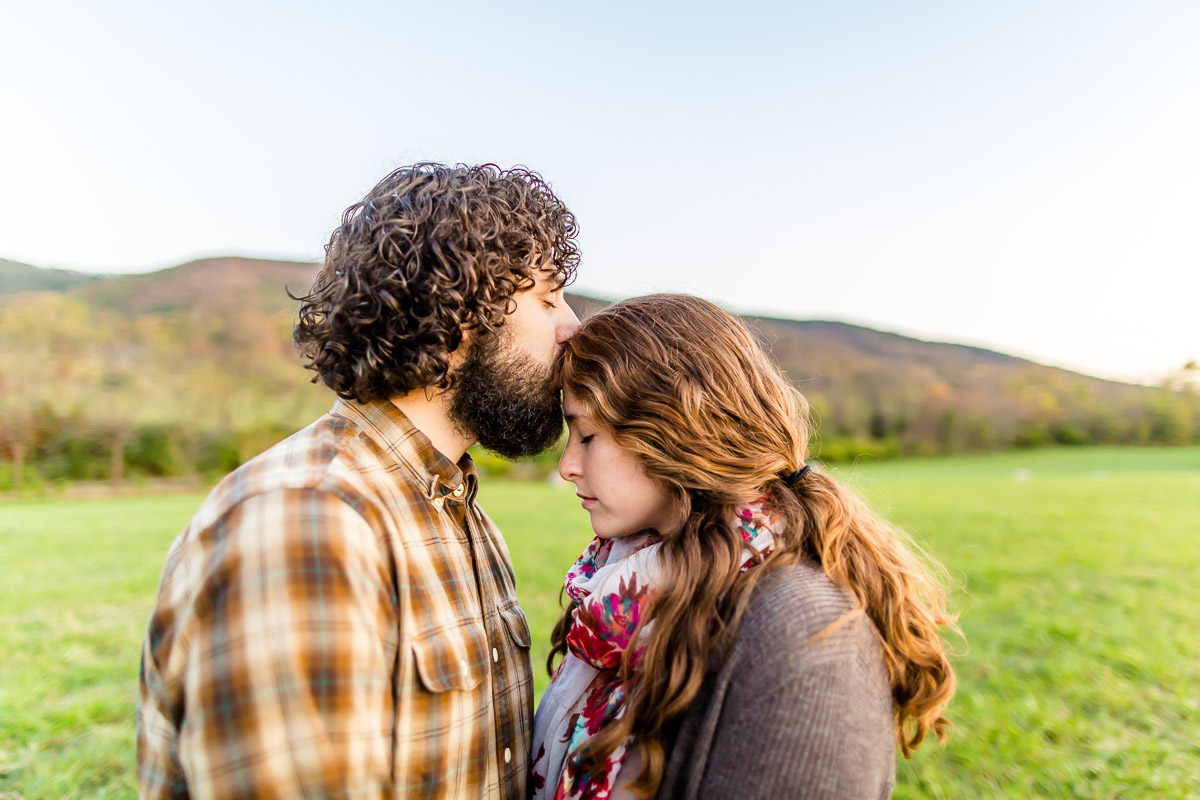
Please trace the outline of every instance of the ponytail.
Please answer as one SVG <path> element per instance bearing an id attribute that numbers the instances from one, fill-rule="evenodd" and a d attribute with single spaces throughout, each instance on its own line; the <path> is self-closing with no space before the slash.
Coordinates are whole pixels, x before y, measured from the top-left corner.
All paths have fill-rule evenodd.
<path id="1" fill-rule="evenodd" d="M 830 580 L 850 593 L 859 612 L 867 614 L 880 635 L 895 705 L 898 746 L 907 758 L 930 730 L 943 742 L 950 722 L 941 713 L 955 691 L 955 676 L 939 634 L 942 627 L 957 631 L 955 617 L 945 609 L 945 592 L 934 574 L 921 562 L 904 533 L 880 518 L 860 497 L 833 478 L 819 472 L 811 471 L 782 494 L 797 501 L 799 522 L 792 531 L 797 549 L 817 562 Z"/>

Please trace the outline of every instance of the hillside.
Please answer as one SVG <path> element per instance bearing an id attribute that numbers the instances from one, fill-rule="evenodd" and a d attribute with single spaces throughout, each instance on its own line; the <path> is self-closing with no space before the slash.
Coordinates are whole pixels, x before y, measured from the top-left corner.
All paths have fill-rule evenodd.
<path id="1" fill-rule="evenodd" d="M 78 285 L 98 280 L 99 276 L 91 274 L 59 269 L 45 269 L 10 260 L 0 259 L 0 295 L 29 291 L 62 291 Z"/>
<path id="2" fill-rule="evenodd" d="M 185 310 L 219 314 L 252 310 L 268 314 L 293 311 L 296 304 L 288 298 L 285 288 L 298 295 L 307 290 L 318 267 L 314 264 L 232 257 L 199 260 L 151 273 L 110 276 L 68 288 L 70 294 L 92 304 L 122 311 L 129 314 L 172 313 Z"/>
<path id="3" fill-rule="evenodd" d="M 1107 380 L 1039 364 L 1029 360 L 974 346 L 927 341 L 840 322 L 783 320 L 770 318 L 751 318 L 752 325 L 780 362 L 791 367 L 794 381 L 820 386 L 866 374 L 883 373 L 899 365 L 942 381 L 952 388 L 965 389 L 1015 377 L 1036 375 L 1048 382 L 1075 382 L 1104 399 L 1145 397 L 1148 387 Z M 816 369 L 811 375 L 804 371 L 810 368 Z"/>
<path id="4" fill-rule="evenodd" d="M 228 257 L 201 260 L 146 274 L 89 276 L 0 260 L 0 460 L 18 461 L 28 454 L 50 477 L 100 477 L 121 472 L 121 464 L 152 474 L 229 468 L 329 407 L 329 391 L 311 384 L 292 348 L 290 334 L 296 304 L 285 293 L 304 294 L 317 270 L 316 264 Z M 1105 381 L 975 347 L 925 341 L 844 323 L 749 317 L 747 322 L 811 402 L 823 458 L 983 450 L 1051 442 L 1183 442 L 1200 439 L 1200 396 Z M 607 301 L 569 292 L 566 299 L 583 318 Z"/>
<path id="5" fill-rule="evenodd" d="M 233 257 L 199 260 L 145 274 L 98 275 L 43 269 L 0 259 L 0 295 L 30 290 L 61 291 L 93 307 L 118 311 L 125 315 L 198 313 L 242 315 L 250 311 L 270 315 L 293 312 L 297 304 L 288 298 L 285 289 L 297 295 L 308 288 L 318 268 L 317 264 Z M 1135 387 L 1080 375 L 978 347 L 926 341 L 842 322 L 751 317 L 745 318 L 796 382 L 822 384 L 870 371 L 904 368 L 919 370 L 955 386 L 967 386 L 990 375 L 1033 370 L 1046 375 L 1061 375 L 1122 391 Z M 611 301 L 568 292 L 566 298 L 582 319 Z"/>

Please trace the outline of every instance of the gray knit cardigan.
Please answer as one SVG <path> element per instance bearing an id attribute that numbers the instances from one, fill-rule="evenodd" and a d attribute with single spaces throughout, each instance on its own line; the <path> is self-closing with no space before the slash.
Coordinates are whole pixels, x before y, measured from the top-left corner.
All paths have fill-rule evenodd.
<path id="1" fill-rule="evenodd" d="M 725 664 L 708 676 L 698 697 L 678 725 L 659 795 L 663 800 L 785 800 L 884 800 L 890 796 L 895 774 L 895 732 L 892 699 L 878 631 L 864 614 L 824 636 L 817 635 L 852 608 L 851 597 L 833 584 L 816 564 L 806 563 L 778 569 L 759 583 Z"/>

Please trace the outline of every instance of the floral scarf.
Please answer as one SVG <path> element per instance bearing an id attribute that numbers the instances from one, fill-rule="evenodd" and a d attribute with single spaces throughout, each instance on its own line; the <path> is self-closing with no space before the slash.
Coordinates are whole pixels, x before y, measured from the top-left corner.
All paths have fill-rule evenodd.
<path id="1" fill-rule="evenodd" d="M 618 673 L 624 655 L 633 645 L 635 662 L 641 650 L 632 642 L 633 633 L 657 590 L 665 585 L 658 554 L 660 546 L 644 534 L 616 539 L 594 539 L 567 573 L 564 589 L 574 604 L 573 621 L 566 638 L 568 652 L 554 674 L 538 708 L 535 724 L 530 786 L 534 800 L 611 800 L 617 779 L 636 742 L 630 738 L 615 750 L 598 771 L 589 770 L 577 755 L 571 755 L 605 725 L 623 714 L 626 691 Z M 779 533 L 781 521 L 769 511 L 764 498 L 738 508 L 733 521 L 745 541 L 741 571 L 745 571 L 773 550 L 774 535 Z M 644 642 L 653 624 L 645 625 L 638 639 Z"/>

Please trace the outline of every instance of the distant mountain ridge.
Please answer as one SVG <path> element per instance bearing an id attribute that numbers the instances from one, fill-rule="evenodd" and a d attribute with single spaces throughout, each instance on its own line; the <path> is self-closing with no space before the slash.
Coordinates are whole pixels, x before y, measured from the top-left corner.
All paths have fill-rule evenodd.
<path id="1" fill-rule="evenodd" d="M 0 294 L 13 294 L 25 291 L 62 291 L 78 285 L 101 279 L 104 276 L 68 270 L 42 268 L 11 260 L 0 259 Z"/>
<path id="2" fill-rule="evenodd" d="M 106 418 L 147 416 L 135 398 L 151 389 L 163 396 L 206 396 L 208 400 L 171 425 L 207 418 L 216 429 L 237 419 L 278 430 L 298 428 L 325 399 L 314 394 L 290 342 L 291 322 L 298 304 L 286 294 L 304 295 L 320 267 L 316 263 L 222 257 L 202 259 L 145 274 L 89 275 L 0 260 L 0 332 L 9 341 L 0 341 L 0 400 L 6 372 L 43 387 L 43 403 L 56 403 L 60 413 L 99 413 L 62 399 L 110 397 L 117 406 Z M 1054 441 L 1150 442 L 1200 437 L 1200 408 L 1192 412 L 1193 399 L 1168 397 L 1162 390 L 1102 380 L 974 346 L 928 341 L 842 322 L 746 316 L 742 317 L 811 402 L 825 443 L 848 439 L 884 443 L 889 452 L 951 452 Z M 567 292 L 567 300 L 582 319 L 609 303 L 605 299 Z M 37 342 L 19 343 L 32 335 L 55 340 L 53 346 Z M 204 416 L 214 402 L 224 409 L 218 416 Z M 152 418 L 173 420 L 169 409 Z"/>
<path id="3" fill-rule="evenodd" d="M 151 272 L 126 274 L 97 274 L 42 268 L 0 258 L 0 295 L 31 291 L 61 292 L 93 305 L 130 314 L 189 312 L 229 313 L 255 310 L 266 314 L 293 313 L 297 305 L 285 292 L 297 295 L 306 292 L 320 267 L 317 263 L 226 256 L 200 259 Z M 976 346 L 925 340 L 839 321 L 743 316 L 796 381 L 817 380 L 826 370 L 808 376 L 800 365 L 808 360 L 845 362 L 904 361 L 922 364 L 956 378 L 968 376 L 972 369 L 985 365 L 1002 370 L 1034 368 L 1072 376 L 1091 382 L 1123 387 L 1127 384 L 1091 377 Z M 568 291 L 567 300 L 582 318 L 614 301 Z"/>
<path id="4" fill-rule="evenodd" d="M 95 304 L 136 314 L 203 310 L 214 314 L 251 308 L 270 314 L 294 310 L 296 304 L 287 297 L 286 289 L 297 295 L 306 292 L 320 266 L 309 263 L 234 257 L 216 257 L 197 260 L 149 273 L 110 275 L 69 287 L 68 293 Z"/>
<path id="5" fill-rule="evenodd" d="M 60 291 L 90 304 L 131 314 L 166 313 L 203 310 L 216 313 L 254 309 L 269 314 L 294 311 L 297 305 L 285 292 L 298 295 L 307 291 L 321 265 L 314 263 L 226 256 L 200 259 L 151 272 L 127 274 L 92 274 L 66 270 L 42 268 L 0 258 L 0 295 L 31 291 Z M 793 319 L 742 315 L 781 361 L 781 353 L 834 348 L 839 356 L 873 359 L 908 359 L 943 368 L 948 364 L 963 366 L 993 365 L 998 368 L 1039 368 L 1107 384 L 1124 384 L 1075 373 L 977 346 L 929 341 L 841 321 Z M 582 318 L 615 301 L 567 291 L 567 300 Z M 802 373 L 791 377 L 804 380 Z"/>

